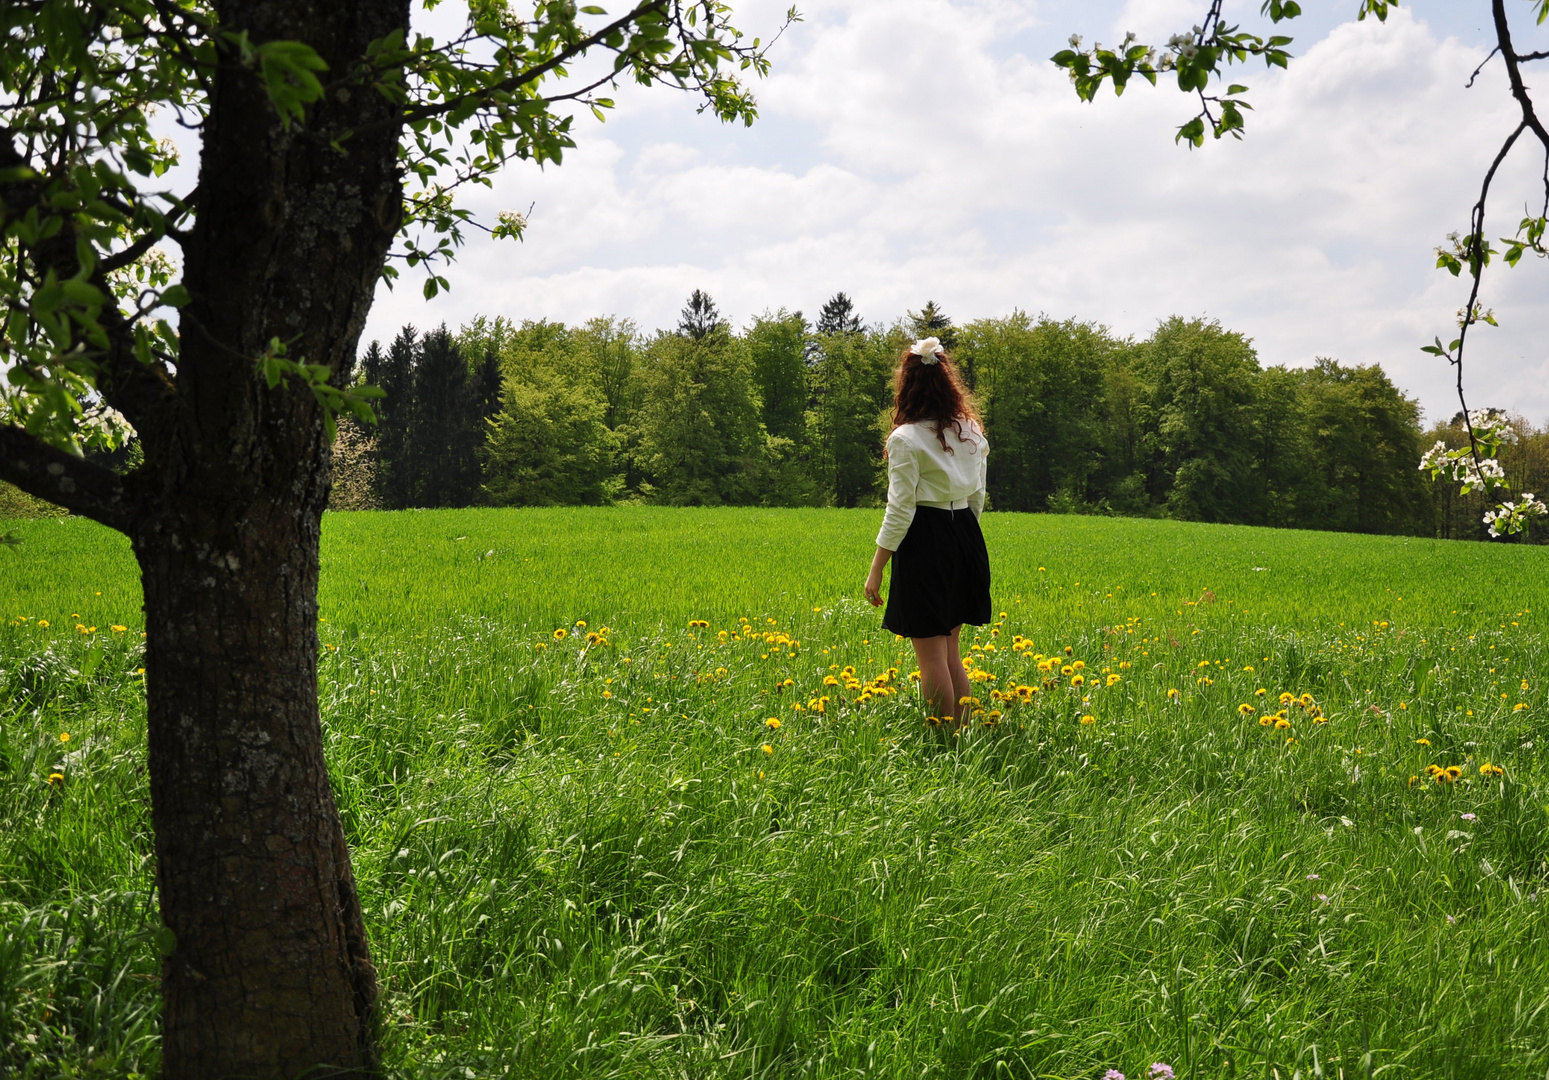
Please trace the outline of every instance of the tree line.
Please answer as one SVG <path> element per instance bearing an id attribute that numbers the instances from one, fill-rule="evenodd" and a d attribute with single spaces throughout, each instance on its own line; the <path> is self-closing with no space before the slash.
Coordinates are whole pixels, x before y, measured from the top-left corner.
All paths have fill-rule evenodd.
<path id="1" fill-rule="evenodd" d="M 1460 496 L 1457 485 L 1431 484 L 1417 467 L 1425 446 L 1467 438 L 1459 419 L 1423 430 L 1420 409 L 1375 365 L 1348 365 L 1324 357 L 1308 367 L 1261 366 L 1251 340 L 1208 319 L 1168 318 L 1143 340 L 1119 336 L 1096 323 L 1014 313 L 957 325 L 933 302 L 890 324 L 867 324 L 843 292 L 827 301 L 814 324 L 798 312 L 767 312 L 736 332 L 705 293 L 695 290 L 674 328 L 644 334 L 632 321 L 600 316 L 580 325 L 479 317 L 455 332 L 404 327 L 386 349 L 373 341 L 357 364 L 358 378 L 387 390 L 375 429 L 345 422 L 336 449 L 336 508 L 581 505 L 639 502 L 671 505 L 876 506 L 887 496 L 881 444 L 888 427 L 892 374 L 902 350 L 917 336 L 933 333 L 953 352 L 980 408 L 991 445 L 988 504 L 996 510 L 1105 514 L 1358 532 L 1482 538 L 1480 496 Z M 1504 465 L 1529 488 L 1549 489 L 1549 434 L 1517 418 Z"/>

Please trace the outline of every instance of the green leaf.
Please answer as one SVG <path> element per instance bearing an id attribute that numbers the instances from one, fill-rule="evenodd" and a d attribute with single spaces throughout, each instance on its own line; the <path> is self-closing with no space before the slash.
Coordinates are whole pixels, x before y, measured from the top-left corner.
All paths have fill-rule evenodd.
<path id="1" fill-rule="evenodd" d="M 192 300 L 187 288 L 179 284 L 170 286 L 161 293 L 161 302 L 165 305 L 177 308 L 187 305 Z"/>
<path id="2" fill-rule="evenodd" d="M 158 952 L 163 957 L 170 957 L 175 953 L 178 943 L 177 935 L 171 928 L 164 925 L 157 928 L 154 933 L 154 942 Z"/>

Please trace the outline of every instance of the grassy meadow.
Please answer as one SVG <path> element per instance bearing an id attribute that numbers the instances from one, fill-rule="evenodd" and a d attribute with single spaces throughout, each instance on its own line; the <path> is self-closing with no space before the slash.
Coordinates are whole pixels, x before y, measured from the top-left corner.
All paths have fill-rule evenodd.
<path id="1" fill-rule="evenodd" d="M 356 513 L 325 518 L 320 632 L 325 736 L 383 986 L 388 1070 L 400 1077 L 1027 1077 L 1097 1080 L 1113 1069 L 1134 1080 L 1162 1062 L 1180 1077 L 1542 1077 L 1549 1074 L 1549 749 L 1543 737 L 1549 549 L 1101 518 L 986 514 L 998 621 L 968 635 L 980 715 L 960 733 L 927 722 L 912 686 L 912 654 L 858 598 L 878 511 L 616 508 Z M 156 955 L 140 675 L 140 594 L 126 541 L 78 518 L 4 523 L 25 541 L 0 559 L 0 1073 L 21 1077 L 155 1075 Z"/>

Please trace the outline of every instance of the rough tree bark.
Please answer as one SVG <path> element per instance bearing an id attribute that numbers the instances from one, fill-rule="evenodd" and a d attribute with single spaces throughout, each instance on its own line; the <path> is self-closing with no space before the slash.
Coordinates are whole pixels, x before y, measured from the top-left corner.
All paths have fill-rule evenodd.
<path id="1" fill-rule="evenodd" d="M 395 107 L 363 88 L 337 90 L 314 108 L 305 127 L 282 128 L 257 73 L 234 65 L 217 71 L 201 161 L 196 223 L 185 249 L 185 281 L 193 301 L 182 311 L 178 396 L 185 404 L 163 431 L 143 432 L 149 473 L 163 480 L 129 530 L 143 575 L 146 608 L 149 759 L 161 910 L 178 943 L 164 966 L 164 1074 L 167 1078 L 254 1075 L 291 1078 L 307 1070 L 373 1070 L 376 987 L 351 866 L 324 764 L 316 690 L 319 525 L 329 486 L 329 452 L 321 412 L 305 390 L 268 390 L 252 362 L 278 336 L 292 355 L 348 371 L 387 250 L 399 227 L 398 126 L 389 122 L 339 152 L 328 145 L 333 133 L 394 118 Z M 408 24 L 408 0 L 360 0 L 347 4 L 272 1 L 217 4 L 220 25 L 256 42 L 286 38 L 311 44 L 337 77 L 362 59 L 368 43 Z"/>
<path id="2" fill-rule="evenodd" d="M 134 361 L 120 332 L 98 379 L 136 424 L 146 455 L 146 465 L 123 479 L 10 429 L 0 431 L 0 473 L 30 491 L 128 533 L 142 572 L 147 638 L 148 753 L 161 915 L 177 942 L 164 964 L 163 1075 L 169 1080 L 256 1077 L 273 1080 L 375 1072 L 375 981 L 346 844 L 326 773 L 316 692 L 318 537 L 330 481 L 329 448 L 321 409 L 304 387 L 267 388 L 254 361 L 275 337 L 286 343 L 288 356 L 349 370 L 382 266 L 402 218 L 402 193 L 397 161 L 402 110 L 369 88 L 336 89 L 310 108 L 306 124 L 283 128 L 258 73 L 232 58 L 215 72 L 209 115 L 203 130 L 196 221 L 182 241 L 190 302 L 180 313 L 181 353 L 171 377 Z M 368 43 L 409 25 L 409 0 L 363 0 L 326 4 L 297 0 L 227 0 L 214 5 L 221 27 L 253 41 L 303 40 L 330 65 L 324 80 L 337 80 L 361 61 Z M 75 246 L 67 235 L 33 258 L 69 270 Z M 18 186 L 0 194 L 17 206 L 28 197 Z M 362 129 L 340 149 L 329 145 L 341 132 Z"/>

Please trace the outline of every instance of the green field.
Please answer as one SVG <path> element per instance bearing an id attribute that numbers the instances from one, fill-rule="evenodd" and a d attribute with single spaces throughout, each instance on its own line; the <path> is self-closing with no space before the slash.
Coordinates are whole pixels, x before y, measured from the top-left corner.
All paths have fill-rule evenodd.
<path id="1" fill-rule="evenodd" d="M 879 512 L 619 509 L 333 514 L 324 526 L 322 697 L 328 749 L 385 992 L 384 1038 L 392 1074 L 419 1077 L 1098 1077 L 1169 1062 L 1179 1077 L 1538 1077 L 1549 1075 L 1549 761 L 1542 729 L 1549 549 L 1096 518 L 986 514 L 999 620 L 973 638 L 982 716 L 962 735 L 926 723 L 910 685 L 911 655 L 858 600 Z M 23 1076 L 154 1074 L 156 965 L 139 675 L 140 592 L 126 542 L 86 521 L 65 519 L 11 523 L 25 543 L 0 555 L 0 1072 Z"/>

